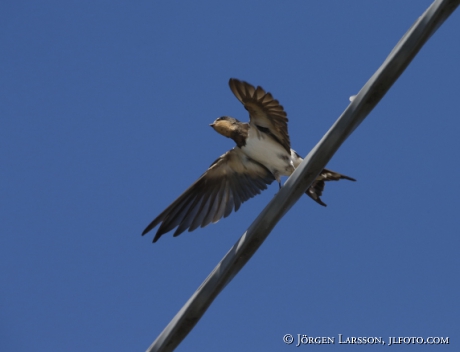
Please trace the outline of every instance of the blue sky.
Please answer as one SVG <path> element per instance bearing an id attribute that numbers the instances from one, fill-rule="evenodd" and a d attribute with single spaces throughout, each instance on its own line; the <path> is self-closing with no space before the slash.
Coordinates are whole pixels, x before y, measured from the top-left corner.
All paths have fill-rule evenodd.
<path id="1" fill-rule="evenodd" d="M 230 115 L 246 122 L 247 113 L 228 88 L 228 78 L 235 77 L 266 88 L 287 110 L 292 147 L 305 156 L 347 106 L 349 96 L 356 94 L 431 1 L 236 1 L 228 2 L 202 1 L 95 1 L 4 1 L 0 3 L 0 233 L 0 351 L 137 351 L 146 349 L 275 194 L 276 184 L 218 223 L 175 238 L 169 233 L 152 245 L 153 234 L 139 236 L 146 225 L 190 185 L 233 144 L 207 126 L 218 116 Z M 460 194 L 459 179 L 460 13 L 458 9 L 429 41 L 381 102 L 336 154 L 327 167 L 358 179 L 327 185 L 323 200 L 329 205 L 325 209 L 304 196 L 280 222 L 249 263 L 224 290 L 176 351 L 293 351 L 297 347 L 282 343 L 286 333 L 314 336 L 391 336 L 450 337 L 451 344 L 429 349 L 458 350 L 460 318 L 459 260 Z M 358 346 L 303 346 L 299 349 L 354 351 Z M 418 350 L 418 346 L 392 346 L 392 350 Z"/>

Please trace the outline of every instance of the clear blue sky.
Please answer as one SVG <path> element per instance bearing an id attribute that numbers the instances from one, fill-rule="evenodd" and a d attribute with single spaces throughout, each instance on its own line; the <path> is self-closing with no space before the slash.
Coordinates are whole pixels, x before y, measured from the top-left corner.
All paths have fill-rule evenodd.
<path id="1" fill-rule="evenodd" d="M 348 97 L 355 94 L 380 65 L 403 34 L 432 1 L 186 1 L 95 1 L 1 1 L 0 6 L 0 325 L 0 351 L 142 351 L 146 349 L 275 194 L 276 184 L 218 223 L 174 238 L 169 233 L 152 245 L 153 233 L 141 238 L 142 229 L 234 144 L 207 126 L 218 116 L 230 115 L 246 122 L 248 115 L 227 86 L 230 76 L 264 87 L 278 99 L 288 113 L 292 146 L 305 156 L 348 105 Z M 391 336 L 450 337 L 451 345 L 429 347 L 434 350 L 459 351 L 460 332 L 460 256 L 460 164 L 460 13 L 458 9 L 429 41 L 382 101 L 331 160 L 329 167 L 359 180 L 328 184 L 323 199 L 329 206 L 323 209 L 307 197 L 302 198 L 280 222 L 257 253 L 224 290 L 176 351 L 295 351 L 296 347 L 282 343 L 283 334 L 318 336 Z M 330 346 L 304 346 L 299 349 L 354 351 L 359 347 L 334 344 Z M 392 346 L 392 350 L 419 350 L 418 346 Z"/>

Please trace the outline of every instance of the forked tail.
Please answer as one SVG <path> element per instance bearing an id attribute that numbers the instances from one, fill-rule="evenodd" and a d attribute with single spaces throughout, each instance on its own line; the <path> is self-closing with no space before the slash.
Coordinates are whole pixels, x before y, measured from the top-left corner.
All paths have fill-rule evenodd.
<path id="1" fill-rule="evenodd" d="M 355 179 L 327 169 L 323 169 L 323 170 L 305 193 L 311 198 L 319 204 L 323 206 L 327 206 L 321 199 L 322 193 L 324 189 L 326 181 L 337 181 L 342 179 L 346 179 L 352 181 L 356 181 Z"/>

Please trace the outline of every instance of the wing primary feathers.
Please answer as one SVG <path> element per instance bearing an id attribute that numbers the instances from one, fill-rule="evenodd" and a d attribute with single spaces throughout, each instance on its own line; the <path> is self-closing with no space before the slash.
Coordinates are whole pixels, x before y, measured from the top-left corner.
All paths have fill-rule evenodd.
<path id="1" fill-rule="evenodd" d="M 229 81 L 230 88 L 236 97 L 244 106 L 249 113 L 250 117 L 250 123 L 254 126 L 261 126 L 269 129 L 271 133 L 286 151 L 290 154 L 290 141 L 287 126 L 288 119 L 283 107 L 280 105 L 278 100 L 273 99 L 272 93 L 267 93 L 263 88 L 259 86 L 256 88 L 249 83 L 232 78 Z"/>
<path id="2" fill-rule="evenodd" d="M 177 236 L 187 230 L 192 231 L 199 227 L 204 227 L 210 223 L 219 221 L 222 217 L 227 217 L 233 210 L 237 211 L 242 203 L 267 188 L 267 183 L 271 183 L 274 178 L 270 171 L 260 164 L 246 157 L 242 151 L 236 147 L 223 155 L 213 163 L 207 171 L 179 197 L 149 224 L 142 234 L 144 235 L 158 225 L 160 225 L 153 240 L 155 242 L 164 234 L 176 228 L 173 236 Z"/>

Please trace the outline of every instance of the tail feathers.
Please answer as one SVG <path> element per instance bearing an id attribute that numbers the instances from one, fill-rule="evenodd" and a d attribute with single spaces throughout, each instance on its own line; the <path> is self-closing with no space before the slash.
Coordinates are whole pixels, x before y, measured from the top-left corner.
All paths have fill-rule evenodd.
<path id="1" fill-rule="evenodd" d="M 321 199 L 322 194 L 325 186 L 325 181 L 337 181 L 341 179 L 346 179 L 352 181 L 356 181 L 355 179 L 327 169 L 323 169 L 323 170 L 305 193 L 311 198 L 319 204 L 323 206 L 327 206 Z"/>

